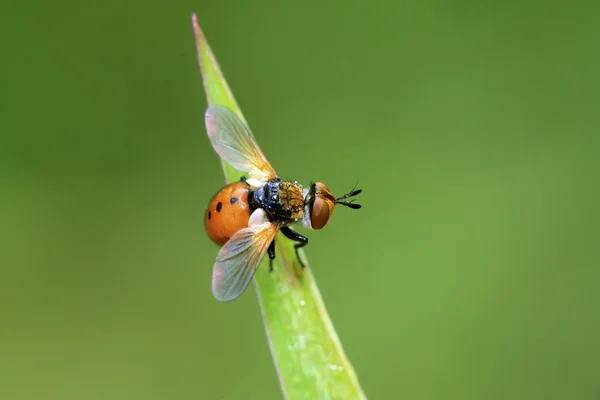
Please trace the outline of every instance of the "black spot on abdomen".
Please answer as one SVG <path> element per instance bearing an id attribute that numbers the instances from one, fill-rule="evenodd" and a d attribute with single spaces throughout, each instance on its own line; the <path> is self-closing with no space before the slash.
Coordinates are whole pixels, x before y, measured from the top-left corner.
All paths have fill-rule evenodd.
<path id="1" fill-rule="evenodd" d="M 220 202 L 219 201 L 216 207 L 216 211 L 219 212 L 221 211 L 222 207 L 222 203 Z"/>
<path id="2" fill-rule="evenodd" d="M 230 200 L 230 204 L 232 205 L 236 203 L 238 200 L 238 198 L 236 197 L 232 197 Z"/>
<path id="3" fill-rule="evenodd" d="M 208 211 L 208 220 L 212 219 L 211 218 L 211 213 L 212 212 Z"/>

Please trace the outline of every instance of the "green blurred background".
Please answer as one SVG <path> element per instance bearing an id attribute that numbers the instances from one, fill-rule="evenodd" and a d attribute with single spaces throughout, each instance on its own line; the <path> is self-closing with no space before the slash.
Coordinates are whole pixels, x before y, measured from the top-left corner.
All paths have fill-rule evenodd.
<path id="1" fill-rule="evenodd" d="M 131 1 L 6 3 L 2 13 L 0 188 L 1 243 L 0 300 L 0 399 L 281 399 L 253 289 L 233 304 L 219 304 L 210 294 L 211 267 L 218 249 L 204 234 L 203 213 L 209 199 L 224 183 L 220 164 L 207 139 L 203 122 L 205 102 L 190 22 L 195 11 L 241 107 L 268 158 L 282 176 L 306 182 L 322 179 L 338 194 L 360 183 L 362 211 L 338 210 L 330 227 L 320 232 L 305 232 L 311 240 L 307 253 L 332 319 L 370 399 L 596 399 L 600 394 L 600 291 L 598 215 L 599 144 L 599 7 L 592 2 L 415 2 L 302 2 L 303 6 L 276 2 Z"/>

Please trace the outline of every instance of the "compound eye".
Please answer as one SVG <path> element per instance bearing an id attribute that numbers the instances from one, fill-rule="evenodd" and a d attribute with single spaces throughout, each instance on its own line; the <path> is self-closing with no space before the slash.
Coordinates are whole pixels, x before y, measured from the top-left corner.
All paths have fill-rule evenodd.
<path id="1" fill-rule="evenodd" d="M 325 227 L 328 223 L 330 219 L 333 209 L 333 204 L 331 204 L 326 200 L 322 198 L 317 197 L 314 202 L 312 207 L 311 218 L 311 227 L 314 229 L 321 229 Z"/>
<path id="2" fill-rule="evenodd" d="M 328 187 L 323 182 L 315 182 L 314 187 L 315 192 L 314 199 L 311 210 L 311 225 L 312 229 L 322 229 L 328 224 L 335 206 L 335 200 L 329 191 Z"/>

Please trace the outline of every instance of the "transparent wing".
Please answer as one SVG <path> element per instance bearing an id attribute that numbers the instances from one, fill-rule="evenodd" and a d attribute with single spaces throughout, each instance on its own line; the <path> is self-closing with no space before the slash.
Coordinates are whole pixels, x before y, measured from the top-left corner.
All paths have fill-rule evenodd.
<path id="1" fill-rule="evenodd" d="M 215 150 L 220 156 L 223 159 L 239 170 L 250 173 L 250 179 L 255 179 L 258 181 L 250 180 L 251 185 L 256 186 L 276 177 L 276 173 L 266 159 L 258 145 L 253 135 L 243 122 L 239 119 L 235 113 L 226 107 L 221 105 L 212 105 L 207 110 L 205 114 L 205 121 L 209 138 Z"/>
<path id="2" fill-rule="evenodd" d="M 212 289 L 214 297 L 218 300 L 224 302 L 234 300 L 242 294 L 250 283 L 257 268 L 264 257 L 279 228 L 278 226 L 268 221 L 264 209 L 257 209 L 250 218 L 249 227 L 240 230 L 222 247 L 218 254 L 213 268 Z"/>

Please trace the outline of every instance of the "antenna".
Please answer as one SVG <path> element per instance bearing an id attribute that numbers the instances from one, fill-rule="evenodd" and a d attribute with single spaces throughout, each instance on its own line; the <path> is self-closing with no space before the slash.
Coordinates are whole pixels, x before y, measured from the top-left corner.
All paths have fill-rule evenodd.
<path id="1" fill-rule="evenodd" d="M 362 207 L 360 204 L 354 203 L 355 199 L 353 199 L 349 201 L 345 201 L 345 198 L 346 199 L 356 196 L 362 192 L 362 189 L 356 189 L 356 186 L 353 190 L 346 194 L 337 198 L 336 197 L 335 204 L 340 204 L 348 207 L 352 209 L 359 209 Z"/>

